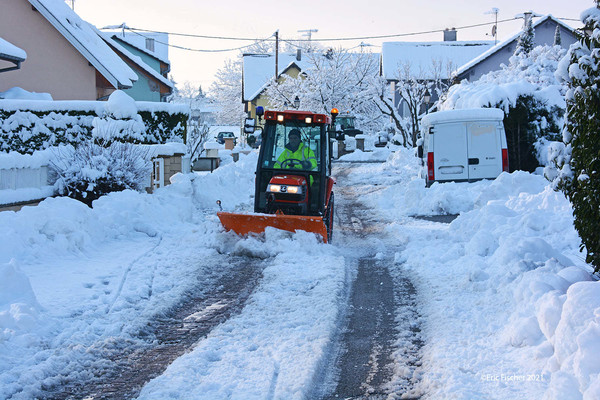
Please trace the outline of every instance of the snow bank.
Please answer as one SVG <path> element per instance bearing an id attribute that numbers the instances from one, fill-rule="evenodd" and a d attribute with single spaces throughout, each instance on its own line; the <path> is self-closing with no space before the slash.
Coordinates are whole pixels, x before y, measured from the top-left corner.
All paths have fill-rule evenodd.
<path id="1" fill-rule="evenodd" d="M 544 178 L 524 172 L 503 173 L 494 181 L 436 184 L 426 189 L 422 180 L 415 178 L 418 165 L 409 151 L 395 154 L 378 172 L 381 176 L 393 166 L 404 166 L 398 176 L 386 178 L 386 182 L 401 181 L 371 195 L 369 201 L 391 219 L 388 230 L 404 250 L 397 255 L 398 268 L 413 271 L 422 306 L 424 340 L 422 377 L 416 391 L 432 398 L 510 398 L 517 392 L 521 398 L 565 399 L 570 398 L 598 399 L 600 383 L 600 283 L 591 278 L 592 268 L 584 263 L 579 252 L 580 240 L 574 228 L 571 206 L 562 193 L 553 191 Z M 449 226 L 408 219 L 412 215 L 433 215 L 460 214 Z M 356 175 L 354 179 L 366 179 L 364 175 Z"/>

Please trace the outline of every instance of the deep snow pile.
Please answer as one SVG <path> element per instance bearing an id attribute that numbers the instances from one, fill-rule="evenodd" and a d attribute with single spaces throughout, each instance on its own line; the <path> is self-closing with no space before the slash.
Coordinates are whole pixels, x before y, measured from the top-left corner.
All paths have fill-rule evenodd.
<path id="1" fill-rule="evenodd" d="M 579 250 L 580 241 L 572 224 L 572 209 L 562 193 L 553 191 L 543 177 L 521 172 L 503 174 L 494 181 L 436 184 L 427 189 L 421 180 L 415 178 L 418 166 L 410 151 L 396 152 L 383 166 L 365 167 L 365 174 L 383 176 L 394 167 L 404 176 L 401 182 L 371 196 L 370 202 L 392 220 L 388 231 L 405 247 L 397 256 L 397 267 L 414 273 L 425 322 L 422 378 L 415 391 L 429 398 L 497 398 L 600 399 L 600 284 L 590 276 L 591 268 L 585 264 Z M 411 215 L 460 214 L 449 226 L 407 219 Z M 355 180 L 365 179 L 366 175 L 356 174 Z"/>

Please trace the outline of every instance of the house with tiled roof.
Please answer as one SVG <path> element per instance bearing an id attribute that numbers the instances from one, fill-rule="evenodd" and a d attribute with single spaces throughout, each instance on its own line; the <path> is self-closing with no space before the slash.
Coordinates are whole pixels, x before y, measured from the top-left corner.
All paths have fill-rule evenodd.
<path id="1" fill-rule="evenodd" d="M 15 70 L 20 68 L 22 62 L 26 59 L 27 55 L 25 51 L 16 46 L 0 37 L 0 72 L 6 72 Z"/>
<path id="2" fill-rule="evenodd" d="M 453 73 L 453 80 L 458 82 L 465 79 L 471 81 L 477 80 L 483 75 L 491 71 L 499 70 L 502 64 L 508 65 L 510 57 L 514 54 L 521 31 L 519 31 L 510 37 L 485 51 L 478 56 L 459 66 Z M 575 31 L 573 28 L 551 15 L 546 15 L 536 21 L 532 21 L 532 26 L 535 32 L 534 41 L 534 46 L 545 45 L 553 45 L 557 27 L 560 34 L 561 42 L 561 47 L 568 49 L 570 45 L 577 41 Z M 532 16 L 525 14 L 525 18 L 529 18 Z"/>

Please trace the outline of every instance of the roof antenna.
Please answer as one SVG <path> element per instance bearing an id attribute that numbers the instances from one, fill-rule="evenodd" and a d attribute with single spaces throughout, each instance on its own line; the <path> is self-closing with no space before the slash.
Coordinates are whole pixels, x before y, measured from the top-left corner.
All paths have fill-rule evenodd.
<path id="1" fill-rule="evenodd" d="M 491 35 L 494 36 L 495 44 L 496 46 L 497 42 L 497 29 L 498 17 L 499 9 L 495 7 L 488 11 L 483 14 L 494 14 L 495 16 L 495 22 L 493 27 L 492 28 Z"/>

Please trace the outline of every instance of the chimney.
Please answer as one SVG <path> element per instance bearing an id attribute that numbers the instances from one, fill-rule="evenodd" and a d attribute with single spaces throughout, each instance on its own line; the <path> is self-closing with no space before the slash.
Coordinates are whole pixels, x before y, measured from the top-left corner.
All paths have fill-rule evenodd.
<path id="1" fill-rule="evenodd" d="M 297 61 L 301 61 L 301 49 L 297 49 L 296 59 Z"/>
<path id="2" fill-rule="evenodd" d="M 533 15 L 533 11 L 527 11 L 529 12 L 524 12 L 523 17 L 524 15 L 524 29 L 527 29 L 529 20 L 531 20 Z"/>
<path id="3" fill-rule="evenodd" d="M 446 28 L 443 33 L 444 33 L 444 41 L 457 41 L 457 32 L 455 28 L 450 28 L 452 29 Z"/>

